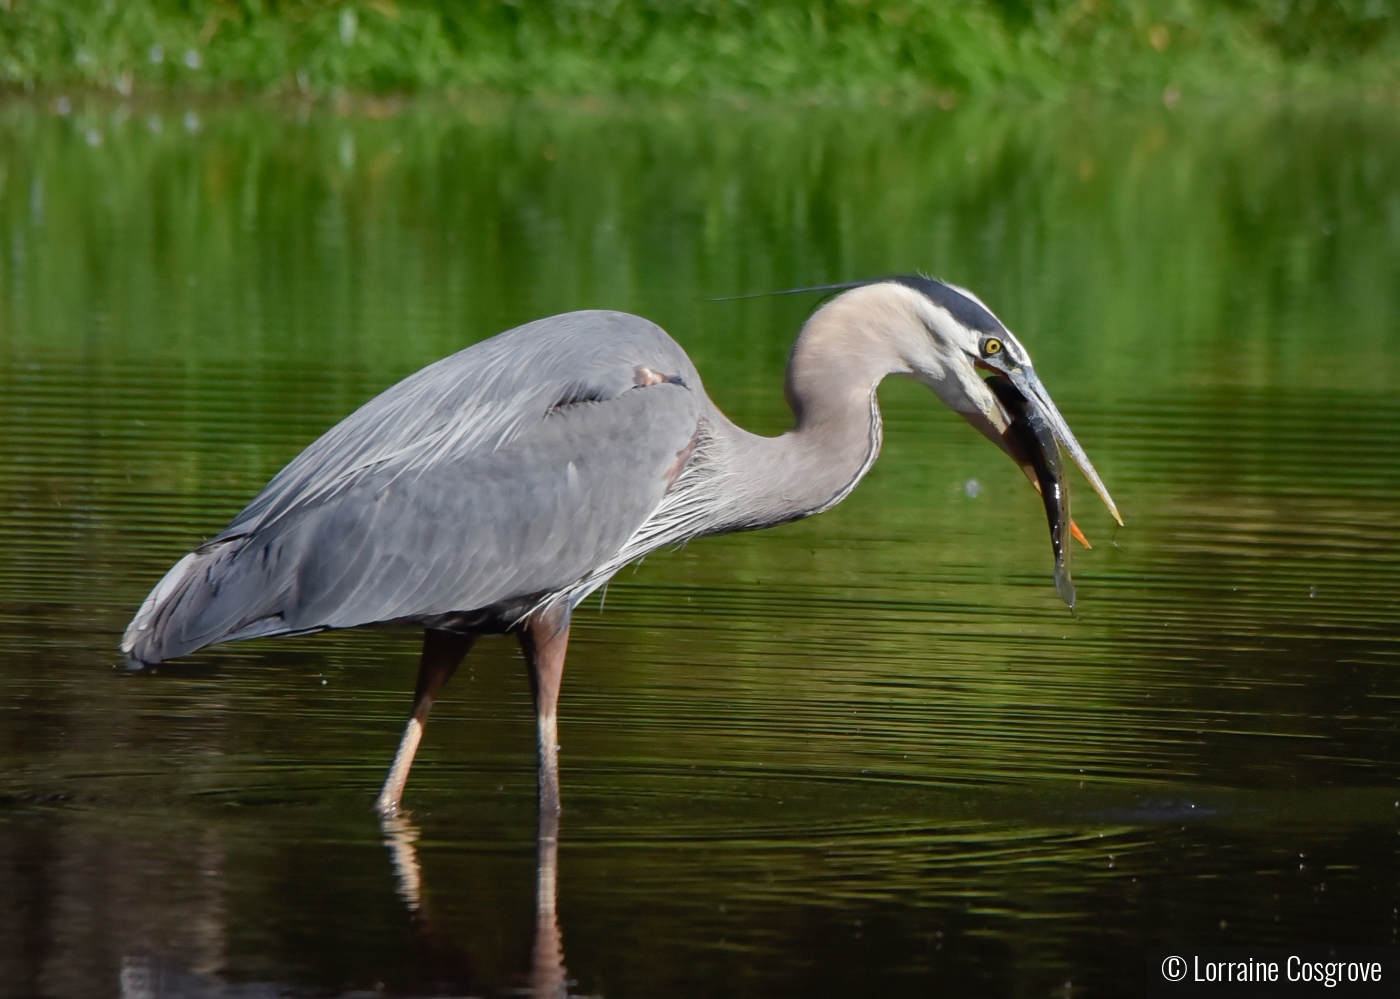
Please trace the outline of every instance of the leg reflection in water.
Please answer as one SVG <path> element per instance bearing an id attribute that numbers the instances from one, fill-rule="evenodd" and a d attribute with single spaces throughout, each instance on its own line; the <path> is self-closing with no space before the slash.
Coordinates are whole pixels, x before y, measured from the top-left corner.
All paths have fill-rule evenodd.
<path id="1" fill-rule="evenodd" d="M 568 987 L 562 942 L 556 911 L 559 816 L 556 810 L 541 811 L 537 842 L 536 924 L 528 992 L 538 999 L 568 999 Z M 423 909 L 422 876 L 415 845 L 421 833 L 405 813 L 381 818 L 381 826 L 398 881 L 398 893 L 412 914 L 426 927 L 427 919 Z"/>
<path id="2" fill-rule="evenodd" d="M 384 842 L 390 853 L 398 884 L 398 893 L 412 914 L 419 915 L 422 901 L 421 870 L 417 859 L 415 844 L 421 834 L 405 813 L 397 813 L 391 816 L 381 817 L 381 828 L 385 838 Z"/>
<path id="3" fill-rule="evenodd" d="M 534 996 L 540 999 L 567 999 L 567 984 L 561 933 L 556 914 L 559 816 L 557 812 L 541 812 L 537 845 L 536 926 L 530 987 Z"/>

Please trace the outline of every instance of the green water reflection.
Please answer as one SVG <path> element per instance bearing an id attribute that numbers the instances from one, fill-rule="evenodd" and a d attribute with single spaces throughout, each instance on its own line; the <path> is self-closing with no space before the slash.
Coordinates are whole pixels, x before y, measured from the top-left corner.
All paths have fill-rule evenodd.
<path id="1" fill-rule="evenodd" d="M 569 972 L 582 996 L 980 995 L 1131 994 L 1144 943 L 1397 944 L 1400 818 L 1400 133 L 1392 108 L 972 108 L 949 112 L 416 105 L 383 118 L 318 110 L 92 104 L 61 118 L 37 103 L 0 106 L 0 898 L 0 992 L 21 996 L 250 994 L 499 994 L 522 984 L 534 933 L 533 713 L 514 645 L 484 641 L 439 702 L 407 794 L 420 835 L 424 910 L 409 914 L 370 807 L 412 692 L 416 636 L 385 630 L 226 646 L 144 675 L 118 669 L 115 641 L 136 604 L 173 559 L 220 528 L 287 459 L 360 402 L 423 364 L 516 323 L 576 307 L 626 308 L 659 321 L 691 352 L 715 401 L 752 430 L 783 430 L 782 364 L 810 298 L 710 302 L 721 295 L 919 269 L 971 286 L 1016 330 L 1126 515 L 1119 531 L 1081 488 L 1077 518 L 1097 547 L 1077 557 L 1080 609 L 1071 617 L 1055 597 L 1043 513 L 1018 470 L 916 385 L 885 385 L 886 452 L 854 495 L 830 514 L 768 532 L 700 542 L 627 571 L 580 612 L 560 707 L 565 813 L 558 903 Z"/>

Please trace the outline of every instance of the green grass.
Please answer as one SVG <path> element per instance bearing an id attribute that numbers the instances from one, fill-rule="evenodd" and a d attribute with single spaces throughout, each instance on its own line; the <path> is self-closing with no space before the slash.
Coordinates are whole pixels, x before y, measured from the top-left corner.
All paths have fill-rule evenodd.
<path id="1" fill-rule="evenodd" d="M 1400 82 L 1400 0 L 685 0 L 563 0 L 496 2 L 477 0 L 0 0 L 0 82 L 15 86 L 173 87 L 189 90 L 246 90 L 323 93 L 341 88 L 374 92 L 450 88 L 538 94 L 677 94 L 940 95 L 1010 89 L 1042 94 L 1077 90 L 1160 93 L 1166 88 L 1393 87 Z"/>

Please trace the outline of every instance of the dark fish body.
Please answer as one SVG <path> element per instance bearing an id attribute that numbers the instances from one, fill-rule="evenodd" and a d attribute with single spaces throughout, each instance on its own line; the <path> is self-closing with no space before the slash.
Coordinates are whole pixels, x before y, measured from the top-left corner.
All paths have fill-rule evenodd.
<path id="1" fill-rule="evenodd" d="M 1013 420 L 1007 434 L 1007 442 L 1017 461 L 1033 469 L 1039 486 L 1048 521 L 1055 560 L 1055 592 L 1073 609 L 1076 597 L 1070 569 L 1070 550 L 1071 518 L 1069 494 L 1058 444 L 1049 425 L 1033 403 L 1028 399 L 1007 379 L 994 374 L 986 381 Z"/>

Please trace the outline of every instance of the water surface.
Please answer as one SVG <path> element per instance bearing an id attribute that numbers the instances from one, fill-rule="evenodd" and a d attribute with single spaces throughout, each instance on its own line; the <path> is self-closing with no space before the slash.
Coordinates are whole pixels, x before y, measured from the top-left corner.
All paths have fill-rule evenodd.
<path id="1" fill-rule="evenodd" d="M 893 380 L 881 390 L 887 446 L 865 483 L 837 510 L 780 529 L 695 543 L 626 571 L 578 612 L 561 702 L 563 820 L 557 913 L 572 992 L 592 996 L 1123 995 L 1137 991 L 1150 945 L 1400 943 L 1400 125 L 1384 107 L 977 107 L 948 111 L 452 105 L 326 109 L 78 103 L 66 117 L 41 102 L 0 107 L 0 904 L 0 994 L 22 996 L 504 995 L 524 985 L 535 941 L 534 741 L 528 686 L 513 643 L 484 640 L 438 703 L 408 789 L 422 906 L 415 913 L 371 807 L 409 704 L 418 637 L 391 629 L 234 644 L 138 674 L 122 669 L 114 646 L 133 609 L 169 563 L 223 526 L 282 464 L 356 405 L 424 364 L 517 323 L 572 308 L 620 308 L 655 318 L 692 353 L 714 399 L 743 426 L 773 434 L 787 427 L 781 367 L 812 297 L 711 302 L 717 296 L 922 269 L 975 289 L 1018 334 L 1126 516 L 1120 530 L 1078 482 L 1076 516 L 1096 547 L 1076 555 L 1077 611 L 1057 601 L 1043 513 L 1019 470 L 918 386 Z"/>

